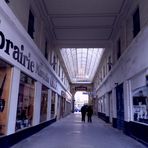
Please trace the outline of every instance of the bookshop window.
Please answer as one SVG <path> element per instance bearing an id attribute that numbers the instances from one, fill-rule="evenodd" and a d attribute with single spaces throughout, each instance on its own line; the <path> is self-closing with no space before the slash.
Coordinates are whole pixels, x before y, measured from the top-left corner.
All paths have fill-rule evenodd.
<path id="1" fill-rule="evenodd" d="M 32 39 L 34 39 L 34 23 L 35 21 L 34 16 L 31 10 L 30 9 L 29 14 L 28 27 L 28 32 Z"/>
<path id="2" fill-rule="evenodd" d="M 35 82 L 34 80 L 25 74 L 23 73 L 21 73 L 20 80 L 19 92 L 18 99 L 17 113 L 16 120 L 16 130 L 22 129 L 26 127 L 30 127 L 32 125 L 33 113 L 34 96 L 34 92 L 35 86 L 34 87 Z"/>
<path id="3" fill-rule="evenodd" d="M 148 87 L 146 86 L 142 87 L 141 87 L 137 89 L 133 92 L 133 117 L 134 121 L 146 123 L 148 124 Z"/>
<path id="4" fill-rule="evenodd" d="M 53 90 L 52 92 L 51 101 L 51 118 L 53 118 L 55 114 L 55 100 L 56 94 Z"/>
<path id="5" fill-rule="evenodd" d="M 1 60 L 0 61 L 0 136 L 3 135 L 7 134 L 6 133 L 7 123 L 8 105 L 10 88 L 11 79 L 11 75 L 12 67 L 8 64 Z"/>
<path id="6" fill-rule="evenodd" d="M 42 87 L 41 98 L 41 104 L 40 117 L 40 122 L 46 121 L 47 117 L 47 108 L 48 94 L 48 88 L 43 85 Z"/>

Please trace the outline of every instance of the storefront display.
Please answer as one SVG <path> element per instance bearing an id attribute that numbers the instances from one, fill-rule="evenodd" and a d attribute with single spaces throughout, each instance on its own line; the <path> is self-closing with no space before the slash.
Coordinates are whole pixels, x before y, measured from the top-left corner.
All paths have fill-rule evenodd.
<path id="1" fill-rule="evenodd" d="M 51 99 L 51 118 L 53 118 L 55 114 L 55 100 L 56 94 L 53 90 L 52 92 Z"/>
<path id="2" fill-rule="evenodd" d="M 47 108 L 48 94 L 48 88 L 44 86 L 42 86 L 41 99 L 41 104 L 40 117 L 40 122 L 46 121 L 47 117 Z"/>
<path id="3" fill-rule="evenodd" d="M 31 78 L 30 77 L 23 73 L 21 73 L 20 80 L 19 92 L 18 99 L 17 113 L 16 120 L 16 130 L 23 129 L 23 128 L 28 127 L 32 125 L 33 112 L 34 96 L 34 88 L 35 90 L 34 85 L 35 81 Z"/>
<path id="4" fill-rule="evenodd" d="M 133 117 L 134 121 L 136 121 L 146 123 L 148 124 L 148 87 L 146 86 L 142 87 L 141 87 L 137 89 L 133 92 Z"/>
<path id="5" fill-rule="evenodd" d="M 8 113 L 7 114 L 8 108 L 8 101 L 10 89 L 11 77 L 11 69 L 12 69 L 10 65 L 1 60 L 0 61 L 0 135 L 4 135 L 6 132 L 7 123 L 7 119 Z"/>

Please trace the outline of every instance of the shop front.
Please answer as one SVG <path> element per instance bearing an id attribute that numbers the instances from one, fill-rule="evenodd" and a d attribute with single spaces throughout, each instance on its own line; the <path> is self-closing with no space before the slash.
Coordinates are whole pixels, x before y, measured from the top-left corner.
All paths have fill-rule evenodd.
<path id="1" fill-rule="evenodd" d="M 23 129 L 23 128 L 32 126 L 33 113 L 34 99 L 34 94 L 35 88 L 34 83 L 35 85 L 35 80 L 30 77 L 27 75 L 23 73 L 21 73 L 20 78 L 19 92 L 18 97 L 17 111 L 16 120 L 16 130 Z"/>
<path id="2" fill-rule="evenodd" d="M 148 86 L 145 86 L 141 87 L 133 91 L 133 120 L 137 122 L 144 123 L 148 124 Z"/>
<path id="3" fill-rule="evenodd" d="M 0 64 L 0 147 L 9 147 L 15 143 L 40 130 L 55 121 L 55 119 L 52 120 L 49 115 L 51 114 L 50 103 L 51 99 L 47 104 L 47 98 L 50 99 L 50 88 L 50 79 L 51 75 L 55 76 L 52 72 L 50 67 L 47 63 L 46 59 L 42 55 L 42 54 L 38 48 L 30 39 L 29 35 L 19 22 L 16 17 L 5 3 L 1 1 L 0 10 Z M 53 103 L 54 105 L 54 96 L 53 98 Z M 46 108 L 48 103 L 48 109 Z M 46 124 L 43 122 L 46 121 Z"/>
<path id="4" fill-rule="evenodd" d="M 0 59 L 0 136 L 3 135 L 5 135 L 7 130 L 7 121 L 8 123 L 7 119 L 8 117 L 9 103 L 10 89 L 11 81 L 12 70 L 12 66 Z"/>
<path id="5" fill-rule="evenodd" d="M 146 73 L 147 72 L 143 71 L 142 72 L 138 74 L 130 80 L 131 88 L 131 92 L 130 105 L 131 117 L 129 122 L 125 121 L 125 133 L 133 137 L 134 137 L 140 141 L 144 143 L 148 141 L 148 91 L 147 78 Z"/>

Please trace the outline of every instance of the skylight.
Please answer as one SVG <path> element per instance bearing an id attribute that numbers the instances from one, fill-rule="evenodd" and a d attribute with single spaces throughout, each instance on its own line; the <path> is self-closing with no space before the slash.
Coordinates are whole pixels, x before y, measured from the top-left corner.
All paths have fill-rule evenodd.
<path id="1" fill-rule="evenodd" d="M 60 50 L 65 64 L 70 77 L 72 83 L 91 83 L 92 81 L 98 66 L 104 50 L 104 48 L 63 48 Z"/>

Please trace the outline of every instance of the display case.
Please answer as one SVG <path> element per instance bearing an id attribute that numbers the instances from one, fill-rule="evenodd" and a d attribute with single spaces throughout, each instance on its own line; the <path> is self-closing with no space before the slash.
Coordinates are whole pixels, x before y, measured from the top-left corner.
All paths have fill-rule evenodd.
<path id="1" fill-rule="evenodd" d="M 26 127 L 30 127 L 32 124 L 33 112 L 34 96 L 34 88 L 35 90 L 34 85 L 35 81 L 31 78 L 25 74 L 23 73 L 21 73 L 20 80 L 19 92 L 18 97 L 17 113 L 16 118 L 16 130 L 22 129 Z"/>
<path id="2" fill-rule="evenodd" d="M 133 96 L 133 117 L 134 121 L 146 123 L 148 124 L 148 98 L 147 93 L 148 95 L 148 90 L 147 86 L 143 87 L 142 87 L 138 89 L 138 92 L 137 89 Z"/>

